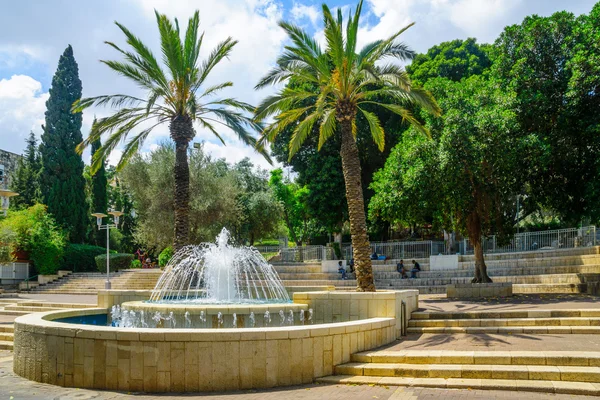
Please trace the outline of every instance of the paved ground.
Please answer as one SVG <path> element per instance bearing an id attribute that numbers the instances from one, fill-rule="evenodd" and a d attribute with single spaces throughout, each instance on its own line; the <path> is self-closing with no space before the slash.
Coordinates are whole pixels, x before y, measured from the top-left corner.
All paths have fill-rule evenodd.
<path id="1" fill-rule="evenodd" d="M 479 299 L 471 301 L 465 299 L 457 300 L 447 299 L 443 293 L 442 295 L 419 295 L 419 311 L 426 311 L 433 312 L 440 311 L 451 312 L 455 311 L 460 312 L 494 310 L 514 310 L 537 309 L 600 309 L 600 298 L 584 294 L 523 294 L 515 295 L 511 297 L 501 298 Z"/>
<path id="2" fill-rule="evenodd" d="M 412 334 L 381 349 L 388 350 L 446 350 L 469 351 L 593 351 L 600 352 L 600 335 L 589 334 L 545 334 L 541 335 L 519 334 Z"/>
<path id="3" fill-rule="evenodd" d="M 437 399 L 458 400 L 467 399 L 472 400 L 507 399 L 550 400 L 590 400 L 594 397 L 582 396 L 560 395 L 523 392 L 436 389 L 385 387 L 365 385 L 319 385 L 315 384 L 297 387 L 259 391 L 252 391 L 236 392 L 225 394 L 205 393 L 180 395 L 174 394 L 148 395 L 144 394 L 111 392 L 58 387 L 50 385 L 35 383 L 16 376 L 12 371 L 12 358 L 9 352 L 0 352 L 0 399 L 15 400 L 77 400 L 96 399 L 100 400 L 133 399 L 139 400 L 192 399 L 210 398 L 216 400 L 325 400 L 368 400 L 372 399 L 389 400 L 433 400 Z"/>

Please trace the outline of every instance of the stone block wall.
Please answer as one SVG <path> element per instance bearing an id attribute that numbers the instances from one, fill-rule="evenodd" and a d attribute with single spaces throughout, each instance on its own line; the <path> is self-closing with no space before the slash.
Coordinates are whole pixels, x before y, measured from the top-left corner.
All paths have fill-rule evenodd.
<path id="1" fill-rule="evenodd" d="M 354 321 L 368 318 L 381 317 L 387 317 L 396 319 L 396 337 L 400 338 L 402 330 L 402 300 L 406 305 L 406 313 L 404 317 L 405 329 L 412 312 L 418 308 L 418 290 L 404 290 L 398 291 L 356 292 L 346 292 L 340 291 L 295 293 L 293 299 L 295 303 L 307 304 L 309 308 L 313 308 L 313 323 L 331 323 L 347 321 Z"/>
<path id="2" fill-rule="evenodd" d="M 69 387 L 126 391 L 171 392 L 221 391 L 266 388 L 309 383 L 316 378 L 333 374 L 333 366 L 350 361 L 350 354 L 379 347 L 395 340 L 396 323 L 394 318 L 377 318 L 324 325 L 253 329 L 192 330 L 180 329 L 122 329 L 98 326 L 80 325 L 69 326 L 49 320 L 77 315 L 105 313 L 105 308 L 32 314 L 20 317 L 15 322 L 14 373 L 34 381 Z"/>
<path id="3" fill-rule="evenodd" d="M 448 298 L 478 298 L 501 297 L 507 297 L 513 295 L 512 283 L 508 282 L 509 283 L 496 283 L 474 284 L 467 283 L 463 284 L 454 284 L 446 285 L 447 295 Z"/>

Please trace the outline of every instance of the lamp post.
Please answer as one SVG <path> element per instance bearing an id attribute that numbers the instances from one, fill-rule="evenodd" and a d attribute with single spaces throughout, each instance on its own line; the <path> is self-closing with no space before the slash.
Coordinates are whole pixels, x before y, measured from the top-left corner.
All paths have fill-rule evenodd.
<path id="1" fill-rule="evenodd" d="M 9 200 L 11 197 L 18 196 L 18 193 L 5 189 L 1 188 L 3 189 L 0 189 L 0 197 L 2 200 L 2 208 L 4 216 L 6 216 L 8 208 L 9 208 L 10 200 Z"/>
<path id="2" fill-rule="evenodd" d="M 103 225 L 101 220 L 108 215 L 101 213 L 93 213 L 92 216 L 96 217 L 98 230 L 106 230 L 106 255 L 107 257 L 106 264 L 107 272 L 106 270 L 107 278 L 105 285 L 105 289 L 111 289 L 110 274 L 110 269 L 109 246 L 109 233 L 111 228 L 118 228 L 119 220 L 120 216 L 122 216 L 124 212 L 111 210 L 108 214 L 112 215 L 114 223 L 112 224 L 108 223 Z"/>

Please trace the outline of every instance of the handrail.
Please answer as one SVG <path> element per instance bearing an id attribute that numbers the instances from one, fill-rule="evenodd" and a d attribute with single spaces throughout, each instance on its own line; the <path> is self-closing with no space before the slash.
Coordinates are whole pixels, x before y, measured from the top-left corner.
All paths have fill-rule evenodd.
<path id="1" fill-rule="evenodd" d="M 29 290 L 29 281 L 33 279 L 33 278 L 37 278 L 39 276 L 37 275 L 30 277 L 24 280 L 26 283 L 27 281 L 27 285 L 26 290 Z"/>

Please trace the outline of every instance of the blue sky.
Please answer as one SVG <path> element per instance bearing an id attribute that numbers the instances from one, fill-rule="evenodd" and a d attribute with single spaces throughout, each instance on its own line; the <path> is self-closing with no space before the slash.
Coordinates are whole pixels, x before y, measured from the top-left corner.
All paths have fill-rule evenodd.
<path id="1" fill-rule="evenodd" d="M 230 35 L 239 40 L 231 58 L 214 70 L 213 83 L 232 79 L 234 86 L 226 94 L 254 104 L 274 89 L 253 91 L 254 84 L 271 65 L 287 40 L 276 22 L 282 18 L 298 24 L 321 39 L 320 0 L 228 0 L 211 1 L 195 0 L 93 0 L 75 3 L 71 0 L 25 0 L 3 2 L 0 17 L 0 148 L 19 153 L 23 150 L 26 137 L 31 129 L 40 136 L 48 91 L 58 58 L 68 44 L 73 46 L 86 96 L 123 92 L 138 95 L 144 95 L 124 79 L 116 76 L 97 60 L 119 58 L 103 41 L 108 40 L 123 44 L 123 39 L 112 21 L 120 21 L 157 51 L 157 35 L 153 12 L 154 8 L 185 21 L 196 8 L 200 10 L 201 28 L 206 31 L 205 52 L 209 52 L 215 44 Z M 358 39 L 362 44 L 387 36 L 413 21 L 417 23 L 401 39 L 419 52 L 424 52 L 434 44 L 458 38 L 476 37 L 479 42 L 492 42 L 505 26 L 521 22 L 529 14 L 549 15 L 560 10 L 567 10 L 577 15 L 589 12 L 594 4 L 593 0 L 422 0 L 366 0 Z M 240 143 L 231 132 L 223 132 L 228 146 L 222 146 L 207 132 L 197 129 L 197 141 L 206 141 L 206 150 L 233 163 L 247 156 L 263 167 L 268 166 L 262 158 Z M 94 115 L 106 116 L 111 110 L 101 108 L 85 112 L 82 133 L 86 136 Z M 156 130 L 142 151 L 149 151 L 159 142 L 168 138 L 167 126 Z M 327 0 L 329 7 L 341 7 L 345 10 L 356 5 L 352 0 Z M 119 156 L 118 151 L 110 157 L 113 163 Z"/>

